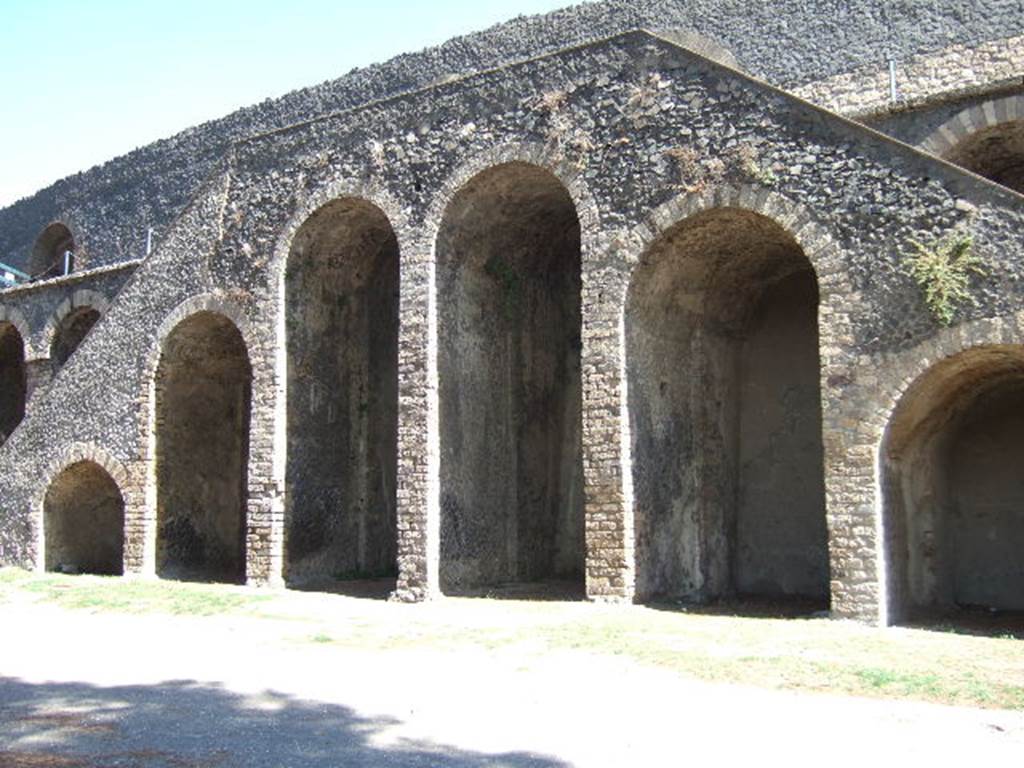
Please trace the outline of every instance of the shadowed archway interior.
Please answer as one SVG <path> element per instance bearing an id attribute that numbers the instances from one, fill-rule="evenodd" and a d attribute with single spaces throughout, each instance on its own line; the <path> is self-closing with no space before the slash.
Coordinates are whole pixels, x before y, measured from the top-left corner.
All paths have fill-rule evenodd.
<path id="1" fill-rule="evenodd" d="M 54 222 L 44 229 L 34 244 L 30 258 L 28 273 L 35 279 L 47 279 L 64 274 L 66 253 L 72 254 L 67 265 L 70 269 L 74 269 L 73 256 L 76 247 L 73 235 L 66 225 L 59 222 Z"/>
<path id="2" fill-rule="evenodd" d="M 1003 123 L 979 130 L 963 139 L 945 155 L 945 159 L 1024 195 L 1024 120 L 1016 120 Z"/>
<path id="3" fill-rule="evenodd" d="M 436 244 L 439 333 L 438 359 L 441 436 L 441 589 L 449 593 L 468 593 L 492 585 L 560 580 L 582 584 L 584 567 L 580 363 L 580 224 L 573 201 L 562 183 L 548 171 L 522 162 L 495 166 L 477 175 L 456 194 L 445 213 Z"/>
<path id="4" fill-rule="evenodd" d="M 397 572 L 396 495 L 397 468 L 399 251 L 394 231 L 383 211 L 365 200 L 343 197 L 320 208 L 301 226 L 292 243 L 285 278 L 287 357 L 286 580 L 290 585 L 318 586 L 336 580 L 394 576 Z"/>
<path id="5" fill-rule="evenodd" d="M 54 479 L 47 491 L 44 502 L 45 570 L 72 573 L 85 573 L 101 575 L 121 575 L 123 568 L 124 502 L 119 488 L 104 468 L 91 461 L 81 461 L 67 467 Z"/>
<path id="6" fill-rule="evenodd" d="M 100 318 L 100 313 L 92 307 L 80 307 L 69 313 L 62 319 L 55 332 L 50 350 L 50 357 L 54 372 L 63 366 L 78 347 L 92 328 Z"/>
<path id="7" fill-rule="evenodd" d="M 704 602 L 741 596 L 782 600 L 801 598 L 827 608 L 829 573 L 824 491 L 817 323 L 818 290 L 813 268 L 794 239 L 771 219 L 749 211 L 725 208 L 700 213 L 677 224 L 650 246 L 634 272 L 626 303 L 627 382 L 635 508 L 636 593 L 641 600 L 670 599 Z"/>
<path id="8" fill-rule="evenodd" d="M 986 346 L 962 352 L 935 365 L 906 391 L 893 414 L 882 449 L 882 491 L 889 621 L 894 623 L 921 618 L 956 616 L 962 609 L 983 609 L 987 612 L 1024 611 L 1024 480 L 1020 469 L 1024 461 L 1024 346 Z"/>
<path id="9" fill-rule="evenodd" d="M 0 322 L 0 446 L 4 443 L 24 417 L 26 396 L 26 376 L 23 338 L 13 324 Z"/>
<path id="10" fill-rule="evenodd" d="M 252 376 L 246 345 L 237 327 L 226 316 L 202 310 L 181 321 L 165 339 L 156 375 L 157 568 L 159 576 L 189 580 L 241 583 L 245 580 L 245 550 L 250 411 Z"/>

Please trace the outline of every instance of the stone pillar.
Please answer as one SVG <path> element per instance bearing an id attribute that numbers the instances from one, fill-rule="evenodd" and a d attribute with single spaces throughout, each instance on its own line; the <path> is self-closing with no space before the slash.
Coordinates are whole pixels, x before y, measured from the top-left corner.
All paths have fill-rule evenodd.
<path id="1" fill-rule="evenodd" d="M 825 478 L 828 518 L 831 583 L 831 613 L 838 618 L 851 618 L 870 623 L 884 621 L 881 600 L 884 586 L 880 583 L 879 550 L 875 466 L 876 440 L 866 434 L 864 429 L 854 425 L 855 419 L 830 409 L 826 397 L 823 415 Z"/>
<path id="2" fill-rule="evenodd" d="M 584 262 L 582 280 L 582 321 L 583 453 L 585 489 L 586 589 L 588 598 L 597 601 L 630 601 L 634 598 L 635 576 L 633 516 L 631 507 L 632 485 L 628 462 L 629 436 L 625 389 L 623 309 L 628 279 L 619 266 L 596 269 Z"/>
<path id="3" fill-rule="evenodd" d="M 398 376 L 399 382 L 397 503 L 398 577 L 394 599 L 412 602 L 440 596 L 439 575 L 440 540 L 438 379 L 437 374 L 437 331 L 435 269 L 430 244 L 422 243 L 409 247 L 403 243 L 402 257 Z"/>
<path id="4" fill-rule="evenodd" d="M 125 576 L 156 577 L 156 519 L 155 486 L 148 481 L 151 468 L 151 461 L 141 460 L 126 465 L 127 477 L 122 488 L 124 503 L 124 544 L 123 567 Z M 147 497 L 151 484 L 154 498 L 152 504 Z"/>
<path id="5" fill-rule="evenodd" d="M 879 389 L 875 371 L 864 368 L 848 342 L 854 337 L 851 315 L 856 309 L 855 294 L 845 281 L 840 252 L 834 248 L 816 247 L 807 249 L 814 258 L 819 284 L 819 355 L 821 370 L 822 419 L 825 485 L 829 542 L 831 614 L 838 618 L 849 618 L 877 624 L 884 613 L 880 604 L 884 591 L 879 567 L 880 547 L 876 492 L 876 455 L 881 433 L 877 426 Z"/>
<path id="6" fill-rule="evenodd" d="M 249 350 L 253 374 L 250 410 L 246 547 L 246 580 L 251 586 L 284 587 L 285 475 L 287 448 L 285 388 L 286 384 L 286 351 L 284 334 L 274 331 L 278 323 L 272 323 L 261 333 L 260 348 Z M 266 314 L 276 319 L 281 308 L 275 306 Z"/>

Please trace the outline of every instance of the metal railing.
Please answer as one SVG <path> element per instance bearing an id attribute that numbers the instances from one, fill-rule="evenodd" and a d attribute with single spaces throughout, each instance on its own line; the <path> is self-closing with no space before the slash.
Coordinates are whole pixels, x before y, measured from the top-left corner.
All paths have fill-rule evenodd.
<path id="1" fill-rule="evenodd" d="M 0 289 L 12 287 L 24 283 L 28 282 L 32 279 L 29 275 L 0 261 Z"/>

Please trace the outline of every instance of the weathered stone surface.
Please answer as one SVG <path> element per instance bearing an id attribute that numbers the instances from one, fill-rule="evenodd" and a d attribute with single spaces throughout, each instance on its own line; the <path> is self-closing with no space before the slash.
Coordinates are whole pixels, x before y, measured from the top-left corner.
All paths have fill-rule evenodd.
<path id="1" fill-rule="evenodd" d="M 166 560 L 160 534 L 168 485 L 162 444 L 177 429 L 182 451 L 204 457 L 216 476 L 200 490 L 175 480 L 193 522 L 230 506 L 235 528 L 206 525 L 203 539 L 237 542 L 237 558 L 215 558 L 240 579 L 259 583 L 397 572 L 396 598 L 410 601 L 511 580 L 574 579 L 594 601 L 668 596 L 702 600 L 736 592 L 829 599 L 834 615 L 886 621 L 897 616 L 910 582 L 894 564 L 917 562 L 904 550 L 925 537 L 895 528 L 907 505 L 883 492 L 887 429 L 918 401 L 916 384 L 937 362 L 973 348 L 1018 344 L 1024 299 L 1024 197 L 645 31 L 574 46 L 595 9 L 617 11 L 590 34 L 670 9 L 664 25 L 677 30 L 702 3 L 593 4 L 552 17 L 550 31 L 528 19 L 474 38 L 458 62 L 450 45 L 256 108 L 147 149 L 0 212 L 5 248 L 25 254 L 51 218 L 65 220 L 86 265 L 113 264 L 134 253 L 153 216 L 158 247 L 145 259 L 0 293 L 0 332 L 23 339 L 28 412 L 0 451 L 0 561 L 32 566 L 44 562 L 44 500 L 55 476 L 86 458 L 104 468 L 124 497 L 124 571 L 153 575 Z M 833 35 L 800 26 L 800 45 L 780 46 L 769 31 L 809 17 L 786 2 L 769 18 L 710 14 L 694 27 L 731 51 L 745 69 L 789 88 L 876 63 L 871 33 L 887 30 L 898 53 L 939 56 L 955 40 L 962 47 L 1003 39 L 1024 22 L 999 3 L 962 3 L 940 14 L 929 3 L 894 16 L 869 2 L 813 20 Z M 247 373 L 199 400 L 219 405 L 194 426 L 169 424 L 160 372 L 175 363 L 175 331 L 203 316 L 233 338 L 232 351 L 210 357 L 247 361 Z M 906 265 L 913 241 L 932 245 L 957 230 L 969 231 L 985 266 L 949 328 L 938 327 Z M 63 321 L 90 301 L 86 290 L 109 300 L 101 319 L 50 382 L 52 345 Z M 916 114 L 932 133 L 958 111 L 926 103 L 904 114 L 872 118 L 907 138 Z M 434 84 L 441 71 L 469 72 L 530 51 L 531 59 Z M 1016 107 L 995 100 L 981 113 L 1017 121 Z M 954 496 L 975 507 L 977 483 L 966 479 Z M 962 449 L 976 457 L 976 427 L 964 422 Z M 65 217 L 56 190 L 82 207 Z M 960 594 L 1004 598 L 972 583 Z M 969 368 L 981 387 L 988 368 Z M 115 194 L 107 174 L 124 174 Z"/>

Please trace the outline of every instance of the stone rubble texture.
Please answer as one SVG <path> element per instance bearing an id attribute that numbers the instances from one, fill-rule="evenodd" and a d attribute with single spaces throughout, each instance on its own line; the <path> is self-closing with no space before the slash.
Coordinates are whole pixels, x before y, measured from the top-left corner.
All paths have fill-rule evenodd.
<path id="1" fill-rule="evenodd" d="M 315 344 L 288 346 L 290 260 L 311 216 L 336 200 L 373 216 L 384 224 L 354 226 L 343 241 L 371 255 L 398 247 L 398 296 L 353 299 L 342 320 L 311 312 L 304 323 L 335 323 L 339 370 L 363 363 L 357 344 L 393 345 L 373 307 L 395 305 L 398 361 L 378 364 L 397 378 L 395 443 L 377 427 L 356 427 L 333 449 L 375 485 L 344 504 L 394 507 L 345 534 L 394 561 L 397 600 L 427 600 L 465 573 L 578 578 L 592 601 L 648 598 L 652 550 L 663 536 L 695 547 L 697 565 L 718 556 L 704 497 L 662 532 L 644 527 L 643 434 L 632 434 L 638 401 L 629 381 L 654 382 L 653 366 L 637 368 L 630 356 L 630 292 L 635 276 L 684 223 L 726 208 L 769 223 L 816 276 L 823 504 L 828 536 L 820 553 L 809 553 L 834 615 L 887 623 L 898 612 L 887 566 L 884 458 L 886 431 L 906 392 L 937 363 L 971 348 L 1019 343 L 1024 304 L 1024 197 L 941 159 L 968 130 L 1024 120 L 1024 6 L 1019 2 L 889 3 L 880 1 L 746 4 L 691 0 L 595 3 L 513 22 L 234 113 L 65 180 L 0 212 L 0 261 L 25 265 L 38 235 L 55 220 L 69 227 L 81 272 L 0 292 L 0 330 L 15 327 L 24 340 L 28 397 L 26 418 L 0 448 L 0 563 L 44 568 L 44 509 L 50 483 L 81 461 L 106 469 L 124 499 L 124 573 L 157 574 L 162 401 L 158 370 L 176 326 L 201 312 L 224 317 L 236 327 L 251 366 L 247 463 L 236 479 L 245 504 L 244 577 L 252 584 L 282 585 L 289 580 L 290 468 L 306 458 L 288 454 L 289 371 Z M 934 242 L 965 227 L 987 266 L 950 328 L 938 326 L 905 265 L 911 241 Z M 462 514 L 515 533 L 491 539 L 453 567 L 451 489 L 499 487 L 500 506 L 547 505 L 552 519 L 531 529 L 517 511 L 501 519 L 479 497 L 461 495 Z M 454 481 L 451 446 L 481 444 L 552 421 L 560 408 L 569 434 L 524 438 L 515 457 L 476 448 L 477 475 Z M 56 374 L 49 354 L 56 330 L 69 312 L 89 305 L 103 317 Z M 567 301 L 549 301 L 565 279 L 555 264 L 577 257 L 578 334 Z M 474 241 L 490 235 L 499 251 L 521 259 L 520 265 L 468 264 Z M 690 437 L 701 465 L 714 465 L 709 441 L 729 428 L 704 418 Z M 514 183 L 463 204 L 464 195 L 505 169 Z M 657 367 L 679 382 L 695 376 L 686 360 L 663 359 Z M 343 424 L 357 424 L 374 399 L 346 400 Z M 525 329 L 510 317 L 519 289 L 535 317 Z M 353 555 L 341 571 L 380 570 L 380 556 Z M 519 360 L 507 404 L 495 378 Z M 889 103 L 889 59 L 896 59 L 900 102 Z M 695 339 L 719 332 L 699 308 Z M 526 480 L 491 482 L 511 461 Z M 704 599 L 708 590 L 678 588 L 666 597 Z M 522 216 L 548 239 L 534 246 Z M 530 485 L 548 464 L 558 479 Z M 473 360 L 497 366 L 473 379 Z M 356 385 L 373 390 L 375 374 L 363 372 Z M 575 376 L 577 392 L 549 394 Z M 141 260 L 150 226 L 156 249 Z M 310 561 L 307 569 L 328 576 L 330 568 Z"/>

